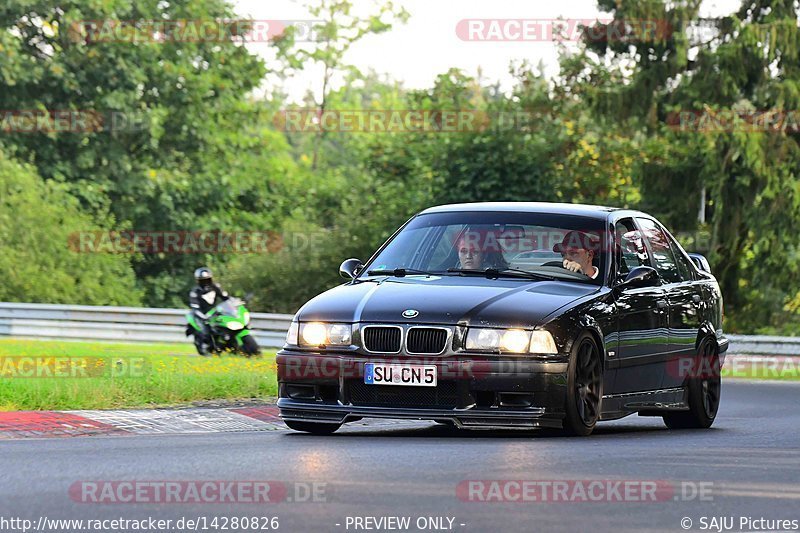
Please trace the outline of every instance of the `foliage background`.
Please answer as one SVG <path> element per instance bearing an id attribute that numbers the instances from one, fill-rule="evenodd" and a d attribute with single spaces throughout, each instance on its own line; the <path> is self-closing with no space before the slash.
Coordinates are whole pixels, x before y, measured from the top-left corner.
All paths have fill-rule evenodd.
<path id="1" fill-rule="evenodd" d="M 289 32 L 273 43 L 280 63 L 268 66 L 237 42 L 86 42 L 69 31 L 75 21 L 115 19 L 234 19 L 232 8 L 223 0 L 124 1 L 120 0 L 6 0 L 0 8 L 0 110 L 93 110 L 137 119 L 135 127 L 86 133 L 16 133 L 3 117 L 0 149 L 0 300 L 184 307 L 193 269 L 207 263 L 231 291 L 254 292 L 253 307 L 261 311 L 294 312 L 306 299 L 340 282 L 337 265 L 347 257 L 367 258 L 407 217 L 428 206 L 448 202 L 504 200 L 583 202 L 644 209 L 660 218 L 691 247 L 708 255 L 726 298 L 726 329 L 739 332 L 793 334 L 800 333 L 800 191 L 798 131 L 682 131 L 669 125 L 669 117 L 683 110 L 797 110 L 800 97 L 800 35 L 793 1 L 745 0 L 736 14 L 713 21 L 713 37 L 698 41 L 691 30 L 698 22 L 699 1 L 601 0 L 597 4 L 620 24 L 627 20 L 665 20 L 677 30 L 656 38 L 586 39 L 578 52 L 562 51 L 560 75 L 550 80 L 525 61 L 509 66 L 517 82 L 510 94 L 455 69 L 441 74 L 427 90 L 408 90 L 387 76 L 361 71 L 345 63 L 347 48 L 366 34 L 389 31 L 409 15 L 389 1 L 377 2 L 374 17 L 353 19 L 350 0 L 313 0 L 314 16 L 327 21 L 313 49 L 300 47 Z M 296 133 L 281 129 L 280 112 L 296 108 L 320 110 L 353 109 L 471 110 L 525 118 L 469 133 Z M 172 231 L 271 231 L 314 238 L 285 240 L 281 251 L 264 255 L 226 254 L 78 254 L 67 246 L 72 232 L 122 229 Z M 281 92 L 280 82 L 313 62 L 324 66 L 322 98 L 292 106 Z M 264 79 L 270 80 L 265 97 L 253 96 Z M 697 221 L 704 193 L 706 219 Z M 335 74 L 346 81 L 334 87 Z"/>

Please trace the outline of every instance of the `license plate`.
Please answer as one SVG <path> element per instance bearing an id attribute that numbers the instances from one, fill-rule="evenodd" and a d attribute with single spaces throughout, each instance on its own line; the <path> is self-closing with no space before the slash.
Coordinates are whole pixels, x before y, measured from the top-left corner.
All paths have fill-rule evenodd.
<path id="1" fill-rule="evenodd" d="M 437 371 L 436 366 L 408 365 L 394 365 L 374 363 L 365 363 L 364 383 L 372 385 L 428 386 L 435 387 L 437 384 Z"/>

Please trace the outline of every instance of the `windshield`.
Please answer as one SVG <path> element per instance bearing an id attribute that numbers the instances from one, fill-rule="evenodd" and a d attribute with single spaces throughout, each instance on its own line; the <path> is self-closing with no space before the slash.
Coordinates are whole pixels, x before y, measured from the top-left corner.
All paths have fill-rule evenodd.
<path id="1" fill-rule="evenodd" d="M 402 269 L 407 276 L 424 272 L 440 275 L 462 275 L 489 269 L 507 273 L 508 277 L 526 277 L 519 274 L 529 273 L 565 281 L 575 281 L 598 284 L 603 283 L 607 256 L 602 241 L 603 233 L 603 221 L 591 218 L 559 214 L 508 212 L 450 212 L 425 214 L 415 217 L 365 268 L 362 277 L 391 274 L 394 269 Z"/>
<path id="2" fill-rule="evenodd" d="M 238 308 L 241 303 L 240 299 L 234 298 L 229 298 L 229 299 L 219 304 L 216 308 L 217 314 L 225 316 L 230 316 L 234 317 L 238 316 Z"/>

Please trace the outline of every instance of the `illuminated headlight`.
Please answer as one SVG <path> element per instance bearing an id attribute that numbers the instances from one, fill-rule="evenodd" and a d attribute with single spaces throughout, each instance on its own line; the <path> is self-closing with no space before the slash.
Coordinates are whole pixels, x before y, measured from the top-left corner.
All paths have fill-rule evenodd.
<path id="1" fill-rule="evenodd" d="M 520 329 L 505 329 L 469 328 L 465 345 L 466 350 L 482 350 L 497 351 L 509 353 L 523 353 L 556 354 L 557 350 L 554 340 L 549 332 L 541 330 L 531 332 Z"/>
<path id="2" fill-rule="evenodd" d="M 530 338 L 529 332 L 522 330 L 511 329 L 504 332 L 500 340 L 500 347 L 501 351 L 520 353 L 525 352 L 529 346 Z"/>
<path id="3" fill-rule="evenodd" d="M 300 340 L 302 345 L 312 346 L 329 345 L 351 345 L 351 340 L 352 328 L 350 324 L 329 324 L 317 322 L 305 323 L 300 326 Z"/>
<path id="4" fill-rule="evenodd" d="M 229 321 L 225 326 L 229 329 L 233 331 L 237 331 L 243 329 L 245 325 L 240 322 L 236 321 Z"/>

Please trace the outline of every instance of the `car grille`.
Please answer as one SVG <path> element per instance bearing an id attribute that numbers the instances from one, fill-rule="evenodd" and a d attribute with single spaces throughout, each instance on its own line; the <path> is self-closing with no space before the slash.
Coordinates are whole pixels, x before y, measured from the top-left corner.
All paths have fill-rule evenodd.
<path id="1" fill-rule="evenodd" d="M 458 407 L 459 399 L 457 384 L 453 381 L 442 381 L 435 387 L 395 386 L 389 385 L 368 385 L 359 380 L 350 380 L 349 387 L 350 401 L 353 405 L 360 406 L 392 407 L 403 408 L 407 407 L 416 408 L 441 408 L 452 409 Z"/>
<path id="2" fill-rule="evenodd" d="M 401 339 L 402 330 L 397 327 L 369 326 L 362 329 L 364 347 L 368 350 L 372 352 L 395 353 L 400 351 Z"/>
<path id="3" fill-rule="evenodd" d="M 409 353 L 422 354 L 438 354 L 444 351 L 447 338 L 447 330 L 438 328 L 422 328 L 416 327 L 408 330 L 406 348 Z"/>

